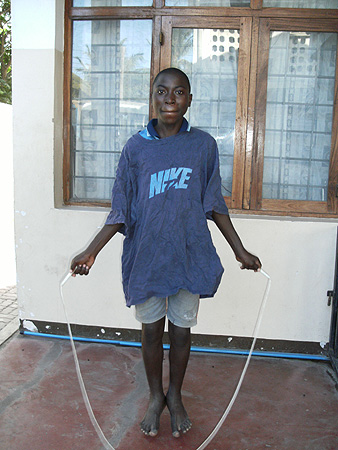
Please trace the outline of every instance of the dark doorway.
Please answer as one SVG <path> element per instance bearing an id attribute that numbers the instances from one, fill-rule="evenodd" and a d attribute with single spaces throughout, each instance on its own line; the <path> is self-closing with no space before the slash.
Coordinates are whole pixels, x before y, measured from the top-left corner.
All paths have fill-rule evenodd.
<path id="1" fill-rule="evenodd" d="M 337 374 L 338 374 L 338 229 L 337 232 L 336 257 L 335 269 L 334 284 L 333 291 L 330 293 L 332 298 L 332 312 L 331 325 L 329 347 L 329 354 L 331 362 Z"/>

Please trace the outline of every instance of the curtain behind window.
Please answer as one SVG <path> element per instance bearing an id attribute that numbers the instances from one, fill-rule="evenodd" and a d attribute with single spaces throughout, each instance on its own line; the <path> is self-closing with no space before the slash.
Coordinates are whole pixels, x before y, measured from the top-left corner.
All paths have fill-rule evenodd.
<path id="1" fill-rule="evenodd" d="M 149 91 L 152 24 L 150 20 L 99 20 L 74 22 L 72 70 L 72 134 L 71 143 L 72 157 L 71 161 L 73 178 L 72 199 L 86 199 L 109 200 L 117 166 L 122 148 L 129 137 L 146 125 L 149 113 Z"/>
<path id="2" fill-rule="evenodd" d="M 337 42 L 337 34 L 331 33 L 301 32 L 271 32 L 270 39 L 266 123 L 264 155 L 263 198 L 276 199 L 326 201 L 329 169 L 335 77 Z"/>

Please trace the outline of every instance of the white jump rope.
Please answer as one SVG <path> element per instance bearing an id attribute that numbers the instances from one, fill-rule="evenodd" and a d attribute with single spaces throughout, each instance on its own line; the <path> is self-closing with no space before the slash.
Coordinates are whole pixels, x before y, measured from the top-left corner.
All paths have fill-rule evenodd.
<path id="1" fill-rule="evenodd" d="M 256 321 L 253 336 L 253 340 L 245 365 L 234 393 L 227 407 L 219 421 L 211 433 L 205 440 L 196 450 L 204 450 L 216 435 L 224 422 L 230 411 L 237 397 L 249 364 L 255 345 L 259 331 L 269 292 L 271 284 L 271 279 L 269 275 L 260 268 L 260 273 L 266 277 L 268 281 L 265 290 Z M 76 351 L 72 333 L 66 309 L 63 293 L 63 287 L 72 275 L 72 273 L 68 273 L 60 283 L 59 287 L 64 311 L 67 323 L 70 339 L 77 375 L 83 398 L 89 417 L 99 438 L 105 449 L 110 450 L 115 450 L 106 438 L 96 419 L 91 406 L 83 380 Z"/>

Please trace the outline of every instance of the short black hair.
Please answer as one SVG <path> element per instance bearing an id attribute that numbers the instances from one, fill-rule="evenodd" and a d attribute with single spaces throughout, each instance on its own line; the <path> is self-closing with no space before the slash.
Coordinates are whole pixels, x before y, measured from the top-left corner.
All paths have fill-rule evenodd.
<path id="1" fill-rule="evenodd" d="M 169 67 L 159 72 L 156 76 L 153 82 L 153 86 L 154 86 L 159 76 L 163 74 L 164 73 L 174 73 L 174 74 L 182 76 L 186 81 L 188 86 L 189 92 L 190 94 L 191 90 L 191 87 L 189 79 L 187 75 L 181 70 L 177 68 L 173 67 Z"/>

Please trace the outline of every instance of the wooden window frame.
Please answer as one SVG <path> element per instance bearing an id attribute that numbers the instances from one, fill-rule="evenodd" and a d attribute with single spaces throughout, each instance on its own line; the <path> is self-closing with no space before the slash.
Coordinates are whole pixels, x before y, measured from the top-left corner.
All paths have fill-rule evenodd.
<path id="1" fill-rule="evenodd" d="M 196 29 L 201 28 L 220 29 L 236 29 L 240 30 L 240 38 L 239 57 L 237 84 L 237 95 L 236 108 L 235 129 L 233 174 L 237 174 L 233 177 L 231 197 L 225 196 L 225 199 L 230 209 L 241 209 L 243 198 L 243 189 L 245 165 L 245 154 L 247 119 L 248 85 L 249 67 L 251 46 L 250 44 L 251 26 L 251 18 L 247 17 L 242 18 L 240 17 L 221 18 L 213 17 L 184 17 L 172 16 L 162 18 L 162 31 L 166 40 L 164 49 L 161 53 L 160 67 L 164 68 L 171 65 L 172 31 L 175 28 L 191 28 Z"/>
<path id="2" fill-rule="evenodd" d="M 76 8 L 72 7 L 72 0 L 65 0 L 65 47 L 64 70 L 64 158 L 63 175 L 64 205 L 99 206 L 109 207 L 110 202 L 76 202 L 70 198 L 71 174 L 71 153 L 70 149 L 71 129 L 71 75 L 72 53 L 72 24 L 74 20 L 123 19 L 151 19 L 153 23 L 150 86 L 157 72 L 170 65 L 171 53 L 171 31 L 173 27 L 214 28 L 228 28 L 240 29 L 241 38 L 238 71 L 232 196 L 226 198 L 230 211 L 238 213 L 279 216 L 338 217 L 338 200 L 337 196 L 338 176 L 338 56 L 336 63 L 336 76 L 334 100 L 331 154 L 329 173 L 328 196 L 327 202 L 276 200 L 262 199 L 262 191 L 264 156 L 265 122 L 270 31 L 297 31 L 338 32 L 338 10 L 262 8 L 262 0 L 251 0 L 251 8 L 219 7 L 200 8 L 164 7 L 164 0 L 154 0 L 152 7 L 114 7 Z M 149 117 L 152 113 L 150 105 Z"/>
<path id="3" fill-rule="evenodd" d="M 261 19 L 260 24 L 260 29 L 258 43 L 259 50 L 258 55 L 256 89 L 261 94 L 256 97 L 255 108 L 255 125 L 252 156 L 256 163 L 252 166 L 250 201 L 250 210 L 268 213 L 278 213 L 282 215 L 290 213 L 294 215 L 314 215 L 329 216 L 338 214 L 338 203 L 336 195 L 338 180 L 338 157 L 337 134 L 338 106 L 337 98 L 338 76 L 338 57 L 336 61 L 336 75 L 333 111 L 332 134 L 328 187 L 328 197 L 326 202 L 316 201 L 286 200 L 262 199 L 264 152 L 264 145 L 266 113 L 267 86 L 270 31 L 294 31 L 337 32 L 337 21 L 324 20 L 296 19 L 291 22 L 285 19 Z"/>

